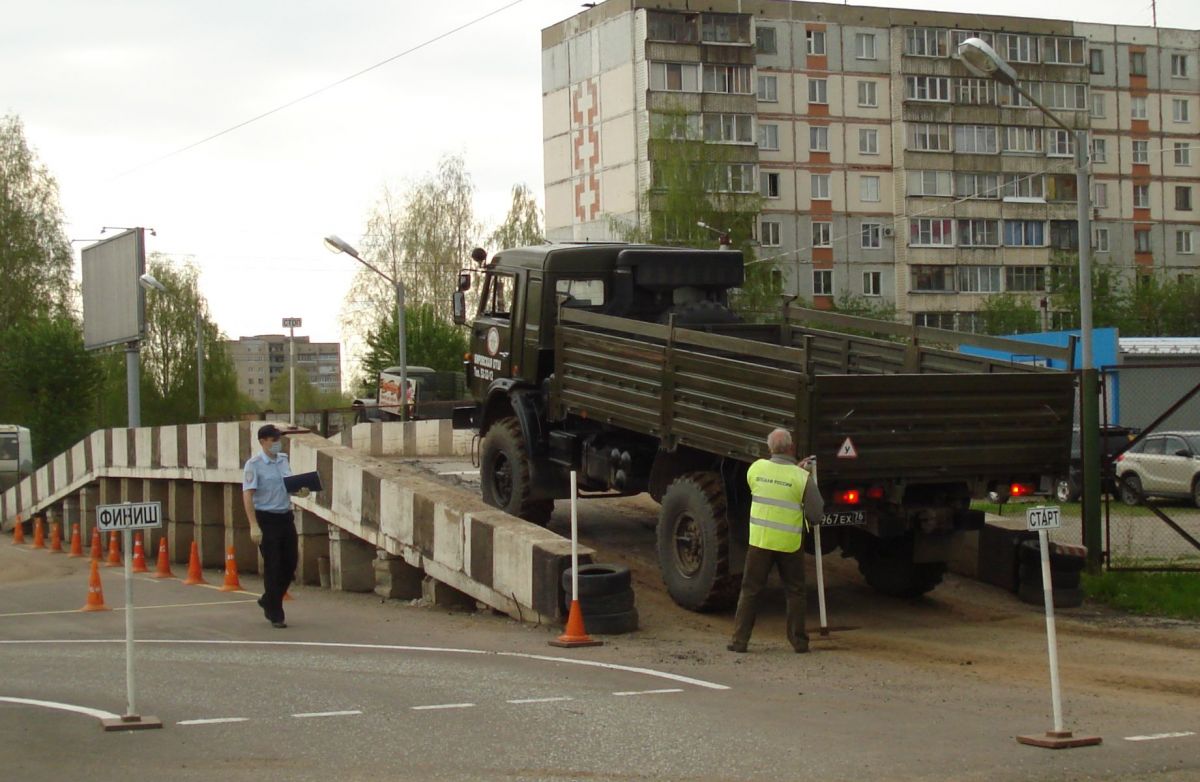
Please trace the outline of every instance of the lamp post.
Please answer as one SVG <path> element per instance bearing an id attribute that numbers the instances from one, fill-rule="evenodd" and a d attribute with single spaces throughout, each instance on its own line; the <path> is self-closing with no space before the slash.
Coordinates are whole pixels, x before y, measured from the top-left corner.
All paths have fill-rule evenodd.
<path id="1" fill-rule="evenodd" d="M 302 319 L 293 317 L 282 318 L 282 328 L 289 328 L 289 421 L 294 427 L 295 423 L 295 340 L 294 329 L 302 326 Z"/>
<path id="2" fill-rule="evenodd" d="M 398 276 L 394 277 L 384 272 L 361 257 L 357 249 L 336 235 L 332 234 L 324 238 L 324 244 L 331 252 L 347 254 L 392 285 L 396 293 L 398 330 L 398 358 L 401 376 L 400 409 L 401 422 L 406 421 L 408 417 L 408 398 L 409 390 L 407 376 L 405 308 L 405 289 L 403 281 Z"/>
<path id="3" fill-rule="evenodd" d="M 1098 379 L 1094 366 L 1093 343 L 1090 219 L 1091 201 L 1088 168 L 1088 131 L 1071 128 L 1020 86 L 1015 70 L 996 53 L 989 44 L 978 38 L 969 38 L 958 46 L 958 58 L 972 74 L 1010 86 L 1057 126 L 1073 136 L 1075 147 L 1079 265 L 1081 359 L 1081 408 L 1080 417 L 1082 448 L 1083 496 L 1083 520 L 1089 567 L 1095 569 L 1100 566 L 1102 554 L 1099 505 L 1100 496 Z"/>

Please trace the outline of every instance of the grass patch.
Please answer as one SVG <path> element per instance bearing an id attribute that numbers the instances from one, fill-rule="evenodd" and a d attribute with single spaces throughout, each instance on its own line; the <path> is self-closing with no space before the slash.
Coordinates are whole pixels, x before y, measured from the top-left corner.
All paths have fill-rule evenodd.
<path id="1" fill-rule="evenodd" d="M 1119 572 L 1107 571 L 1096 576 L 1083 572 L 1082 584 L 1087 597 L 1131 613 L 1188 620 L 1200 620 L 1200 572 L 1184 573 Z"/>

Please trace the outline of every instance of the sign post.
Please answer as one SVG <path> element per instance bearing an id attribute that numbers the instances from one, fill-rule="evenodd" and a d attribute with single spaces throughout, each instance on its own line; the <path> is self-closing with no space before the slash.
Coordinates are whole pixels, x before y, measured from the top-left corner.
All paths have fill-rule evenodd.
<path id="1" fill-rule="evenodd" d="M 1053 720 L 1053 729 L 1043 736 L 1031 735 L 1020 735 L 1016 737 L 1019 743 L 1046 748 L 1057 749 L 1097 745 L 1103 740 L 1097 736 L 1084 736 L 1076 737 L 1064 728 L 1059 672 L 1048 532 L 1061 526 L 1060 508 L 1056 506 L 1036 506 L 1026 510 L 1027 529 L 1038 532 L 1049 658 Z"/>
<path id="2" fill-rule="evenodd" d="M 282 319 L 282 327 L 289 329 L 289 423 L 295 425 L 295 340 L 294 329 L 302 326 L 302 318 L 287 317 Z"/>
<path id="3" fill-rule="evenodd" d="M 137 529 L 162 528 L 162 511 L 160 501 L 98 506 L 96 510 L 97 528 L 103 532 L 121 531 L 125 553 L 125 580 L 124 589 L 125 601 L 127 708 L 125 715 L 117 719 L 102 719 L 104 731 L 122 731 L 161 728 L 162 724 L 156 717 L 138 715 L 136 704 L 135 668 L 134 661 L 134 613 L 132 580 L 132 530 Z"/>

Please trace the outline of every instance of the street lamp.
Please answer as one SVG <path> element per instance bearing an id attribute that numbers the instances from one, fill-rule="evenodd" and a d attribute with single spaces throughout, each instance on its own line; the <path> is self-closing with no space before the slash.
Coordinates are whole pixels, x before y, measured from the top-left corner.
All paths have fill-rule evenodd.
<path id="1" fill-rule="evenodd" d="M 731 236 L 730 231 L 719 229 L 708 224 L 700 219 L 696 225 L 713 233 L 718 236 L 719 250 L 732 250 Z"/>
<path id="2" fill-rule="evenodd" d="M 1082 359 L 1081 406 L 1080 423 L 1082 432 L 1083 510 L 1085 535 L 1089 565 L 1094 568 L 1099 567 L 1102 554 L 1099 505 L 1100 497 L 1098 384 L 1093 359 L 1092 285 L 1090 227 L 1091 198 L 1088 169 L 1088 131 L 1069 127 L 1020 85 L 1015 70 L 997 54 L 989 44 L 977 37 L 965 40 L 958 47 L 958 58 L 973 75 L 991 79 L 1011 87 L 1038 109 L 1052 122 L 1073 136 L 1075 145 L 1079 258 L 1080 326 Z"/>
<path id="3" fill-rule="evenodd" d="M 398 338 L 398 357 L 401 375 L 400 412 L 401 422 L 406 421 L 408 417 L 408 396 L 409 390 L 407 376 L 405 308 L 405 289 L 403 281 L 398 275 L 394 277 L 384 272 L 361 257 L 357 249 L 336 235 L 331 234 L 323 239 L 326 248 L 335 253 L 343 253 L 352 257 L 376 274 L 391 284 L 395 289 L 397 302 Z"/>

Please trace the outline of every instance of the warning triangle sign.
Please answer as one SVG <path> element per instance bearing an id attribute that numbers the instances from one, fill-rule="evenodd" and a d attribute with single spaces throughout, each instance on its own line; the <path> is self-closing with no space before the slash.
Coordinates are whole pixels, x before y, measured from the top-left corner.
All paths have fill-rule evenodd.
<path id="1" fill-rule="evenodd" d="M 856 459 L 858 455 L 854 445 L 849 437 L 847 437 L 839 449 L 837 454 L 837 458 L 846 459 Z"/>

